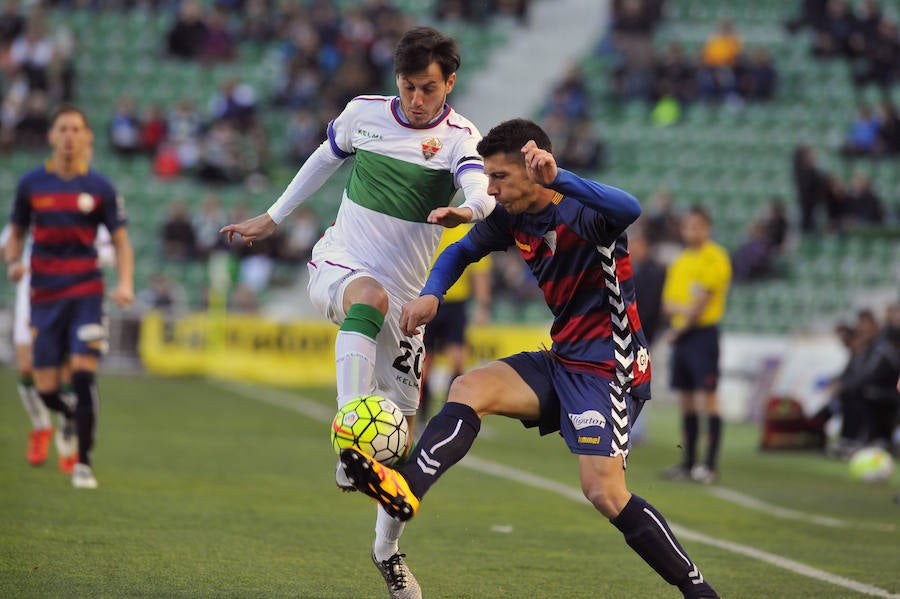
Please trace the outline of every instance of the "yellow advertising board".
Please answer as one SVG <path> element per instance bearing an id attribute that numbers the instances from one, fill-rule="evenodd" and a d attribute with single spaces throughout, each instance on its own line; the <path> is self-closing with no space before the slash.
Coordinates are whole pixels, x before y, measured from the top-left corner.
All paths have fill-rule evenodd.
<path id="1" fill-rule="evenodd" d="M 253 316 L 197 313 L 175 319 L 164 317 L 159 312 L 150 312 L 142 319 L 139 352 L 145 368 L 152 373 L 167 376 L 187 376 L 206 375 L 283 386 L 333 386 L 335 377 L 334 343 L 337 327 L 325 321 L 307 320 L 279 322 Z M 496 325 L 471 327 L 468 336 L 472 350 L 470 366 L 522 351 L 538 350 L 542 344 L 550 347 L 549 325 Z"/>

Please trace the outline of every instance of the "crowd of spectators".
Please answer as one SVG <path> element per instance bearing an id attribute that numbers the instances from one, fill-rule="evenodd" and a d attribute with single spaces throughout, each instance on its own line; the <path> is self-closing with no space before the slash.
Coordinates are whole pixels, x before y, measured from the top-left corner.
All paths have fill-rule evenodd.
<path id="1" fill-rule="evenodd" d="M 50 113 L 55 104 L 72 100 L 75 95 L 75 75 L 74 56 L 76 41 L 70 29 L 62 25 L 50 28 L 43 8 L 37 3 L 26 12 L 18 0 L 6 0 L 0 9 L 0 152 L 18 149 L 32 149 L 44 146 Z"/>
<path id="2" fill-rule="evenodd" d="M 845 139 L 840 149 L 841 154 L 846 158 L 869 157 L 895 157 L 900 155 L 900 116 L 895 105 L 889 97 L 884 97 L 880 103 L 876 112 L 867 104 L 860 104 L 856 115 L 848 127 Z"/>
<path id="3" fill-rule="evenodd" d="M 446 22 L 461 21 L 468 23 L 484 23 L 492 19 L 505 17 L 510 18 L 522 25 L 528 24 L 530 0 L 439 0 L 435 3 L 434 12 L 436 19 Z"/>
<path id="4" fill-rule="evenodd" d="M 850 68 L 853 83 L 858 88 L 874 85 L 886 92 L 900 79 L 900 38 L 896 22 L 885 14 L 877 0 L 861 0 L 854 5 L 846 0 L 803 0 L 797 15 L 786 24 L 788 31 L 793 33 L 808 28 L 812 30 L 811 54 L 823 59 L 839 59 L 847 61 Z"/>
<path id="5" fill-rule="evenodd" d="M 840 233 L 850 228 L 861 226 L 882 225 L 887 222 L 888 216 L 880 193 L 874 189 L 868 174 L 862 169 L 855 170 L 849 181 L 845 181 L 835 174 L 819 167 L 814 147 L 802 143 L 795 149 L 793 159 L 793 178 L 800 214 L 800 228 L 803 233 L 813 233 L 823 230 L 830 233 Z"/>
<path id="6" fill-rule="evenodd" d="M 689 55 L 680 41 L 671 41 L 660 52 L 654 47 L 653 35 L 664 16 L 662 0 L 624 0 L 615 3 L 610 33 L 601 48 L 612 53 L 615 63 L 611 78 L 611 96 L 620 99 L 641 99 L 660 109 L 659 124 L 669 124 L 680 119 L 681 108 L 697 101 L 717 103 L 726 102 L 736 104 L 771 100 L 777 88 L 777 71 L 770 52 L 763 46 L 746 47 L 733 22 L 723 18 L 694 56 Z"/>

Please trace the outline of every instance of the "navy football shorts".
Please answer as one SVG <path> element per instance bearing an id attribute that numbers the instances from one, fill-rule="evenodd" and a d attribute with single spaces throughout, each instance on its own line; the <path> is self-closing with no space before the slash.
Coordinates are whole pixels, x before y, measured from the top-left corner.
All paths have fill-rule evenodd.
<path id="1" fill-rule="evenodd" d="M 719 329 L 715 325 L 688 330 L 673 345 L 670 363 L 672 388 L 683 391 L 693 391 L 698 390 L 713 391 L 717 388 L 719 376 Z"/>
<path id="2" fill-rule="evenodd" d="M 33 363 L 36 368 L 60 366 L 66 357 L 75 354 L 100 356 L 107 341 L 106 327 L 103 322 L 103 298 L 99 295 L 65 298 L 48 302 L 31 303 L 31 326 L 33 333 Z"/>
<path id="3" fill-rule="evenodd" d="M 610 379 L 598 375 L 570 370 L 546 351 L 520 353 L 500 359 L 515 370 L 520 377 L 532 388 L 540 401 L 540 419 L 536 421 L 522 421 L 526 427 L 538 427 L 541 436 L 558 431 L 565 440 L 571 452 L 575 454 L 616 456 L 613 444 L 613 435 L 617 433 L 620 439 L 627 439 L 624 444 L 626 451 L 630 444 L 630 426 L 637 418 L 643 405 L 643 401 L 633 399 L 628 393 L 625 397 L 628 416 L 627 421 L 620 424 L 612 417 L 612 405 L 610 397 Z"/>

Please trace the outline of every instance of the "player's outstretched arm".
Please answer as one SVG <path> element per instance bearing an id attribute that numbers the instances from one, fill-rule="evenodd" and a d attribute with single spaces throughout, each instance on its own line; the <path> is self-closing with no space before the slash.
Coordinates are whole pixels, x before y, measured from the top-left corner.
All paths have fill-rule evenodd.
<path id="1" fill-rule="evenodd" d="M 401 331 L 408 336 L 413 336 L 419 332 L 418 327 L 431 321 L 435 316 L 440 304 L 439 298 L 435 295 L 427 294 L 419 297 L 405 304 L 401 309 L 400 323 Z"/>
<path id="2" fill-rule="evenodd" d="M 240 235 L 247 246 L 252 246 L 254 241 L 264 239 L 272 234 L 276 229 L 277 225 L 267 212 L 257 216 L 236 224 L 228 224 L 220 229 L 220 233 L 227 233 L 227 242 L 232 243 L 235 234 Z"/>
<path id="3" fill-rule="evenodd" d="M 27 271 L 27 267 L 21 260 L 26 232 L 23 228 L 11 223 L 9 226 L 9 234 L 4 247 L 4 259 L 7 269 L 7 276 L 10 281 L 14 283 L 18 283 Z"/>

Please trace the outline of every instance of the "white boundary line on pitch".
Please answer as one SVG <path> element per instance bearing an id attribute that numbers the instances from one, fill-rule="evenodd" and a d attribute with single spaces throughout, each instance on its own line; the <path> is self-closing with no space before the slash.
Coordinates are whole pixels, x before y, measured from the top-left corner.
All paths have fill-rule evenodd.
<path id="1" fill-rule="evenodd" d="M 680 537 L 752 558 L 800 575 L 871 596 L 889 599 L 900 599 L 900 595 L 891 593 L 878 587 L 833 574 L 781 556 L 745 545 L 711 537 L 669 522 L 670 527 Z M 211 383 L 225 390 L 259 402 L 298 412 L 320 422 L 330 422 L 333 417 L 333 411 L 314 401 L 286 391 L 240 382 L 211 380 Z M 587 500 L 579 489 L 521 470 L 468 455 L 459 463 L 466 468 L 540 489 L 552 492 L 586 505 Z"/>
<path id="2" fill-rule="evenodd" d="M 775 505 L 745 494 L 735 490 L 723 487 L 709 487 L 708 492 L 713 496 L 736 504 L 749 509 L 763 512 L 769 515 L 784 519 L 796 520 L 833 528 L 859 528 L 884 532 L 894 532 L 897 528 L 891 524 L 866 522 L 855 522 L 803 512 Z"/>

